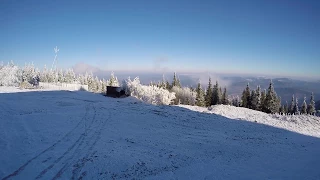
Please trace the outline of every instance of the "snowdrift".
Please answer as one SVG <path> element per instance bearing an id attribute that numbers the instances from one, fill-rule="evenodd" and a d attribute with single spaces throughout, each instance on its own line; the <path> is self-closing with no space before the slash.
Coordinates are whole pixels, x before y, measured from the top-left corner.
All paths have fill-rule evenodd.
<path id="1" fill-rule="evenodd" d="M 253 122 L 259 123 L 288 130 L 299 133 L 316 137 L 320 137 L 320 117 L 308 115 L 289 115 L 269 114 L 259 111 L 252 110 L 247 108 L 237 107 L 226 105 L 217 105 L 207 108 L 194 106 L 184 105 L 177 105 L 180 107 L 186 108 L 191 110 L 206 113 L 217 114 L 231 119 L 248 121 Z"/>

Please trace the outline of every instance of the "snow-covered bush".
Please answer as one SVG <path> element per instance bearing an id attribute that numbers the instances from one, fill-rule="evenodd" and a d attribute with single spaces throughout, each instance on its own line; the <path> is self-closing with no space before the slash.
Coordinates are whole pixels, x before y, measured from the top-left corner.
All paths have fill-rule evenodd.
<path id="1" fill-rule="evenodd" d="M 122 87 L 125 91 L 126 95 L 129 95 L 137 98 L 138 99 L 151 104 L 158 105 L 169 105 L 175 97 L 175 93 L 170 92 L 167 90 L 154 86 L 149 86 L 141 85 L 138 77 L 137 77 L 132 81 L 129 77 L 128 79 L 123 81 L 122 83 Z"/>
<path id="2" fill-rule="evenodd" d="M 108 85 L 111 86 L 119 87 L 120 85 L 116 76 L 115 77 L 113 72 L 112 72 L 109 80 L 108 81 Z"/>
<path id="3" fill-rule="evenodd" d="M 181 88 L 177 86 L 175 86 L 170 90 L 175 93 L 176 99 L 174 100 L 175 102 L 175 104 L 180 104 L 191 105 L 195 105 L 196 101 L 196 92 L 193 92 L 190 88 L 186 87 Z"/>
<path id="4" fill-rule="evenodd" d="M 22 80 L 22 77 L 21 70 L 11 62 L 6 65 L 2 66 L 0 66 L 0 86 L 19 86 Z"/>

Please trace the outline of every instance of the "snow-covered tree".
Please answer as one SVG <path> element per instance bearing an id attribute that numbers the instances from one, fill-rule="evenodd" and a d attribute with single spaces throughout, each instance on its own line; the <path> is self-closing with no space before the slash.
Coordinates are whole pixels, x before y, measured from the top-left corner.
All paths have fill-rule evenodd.
<path id="1" fill-rule="evenodd" d="M 76 78 L 75 75 L 75 74 L 72 68 L 71 69 L 67 69 L 65 73 L 65 82 L 68 83 L 74 83 Z"/>
<path id="2" fill-rule="evenodd" d="M 145 86 L 140 84 L 140 80 L 137 76 L 133 81 L 129 78 L 128 79 L 123 81 L 122 84 L 122 89 L 124 89 L 127 95 L 129 95 L 141 100 L 147 103 L 158 105 L 169 105 L 175 97 L 175 93 L 172 93 L 167 90 L 154 86 Z"/>
<path id="3" fill-rule="evenodd" d="M 251 98 L 250 96 L 251 103 L 251 107 L 250 108 L 254 110 L 258 109 L 257 108 L 257 102 L 256 104 L 257 99 L 257 95 L 255 90 L 252 90 L 251 93 Z"/>
<path id="4" fill-rule="evenodd" d="M 205 98 L 206 104 L 206 106 L 211 106 L 212 104 L 213 87 L 212 86 L 211 77 L 209 77 L 209 81 L 208 86 L 206 92 Z"/>
<path id="5" fill-rule="evenodd" d="M 251 96 L 252 109 L 257 110 L 261 110 L 261 91 L 260 86 L 257 86 L 257 89 L 254 91 L 252 91 Z"/>
<path id="6" fill-rule="evenodd" d="M 279 112 L 280 107 L 279 104 L 279 100 L 277 95 L 275 91 L 273 86 L 273 82 L 271 80 L 270 82 L 267 94 L 264 102 L 265 106 L 263 107 L 265 107 L 264 112 L 268 113 L 272 113 L 273 114 Z"/>
<path id="7" fill-rule="evenodd" d="M 294 114 L 295 102 L 295 98 L 293 94 L 292 96 L 291 105 L 290 103 L 289 111 L 287 111 L 291 114 Z"/>
<path id="8" fill-rule="evenodd" d="M 18 66 L 14 65 L 13 61 L 11 61 L 11 62 L 4 66 L 5 65 L 1 65 L 0 68 L 0 86 L 17 86 L 21 83 L 22 79 L 22 73 Z"/>
<path id="9" fill-rule="evenodd" d="M 180 81 L 177 76 L 175 71 L 174 73 L 172 85 L 172 87 L 176 86 L 177 87 L 181 87 Z"/>
<path id="10" fill-rule="evenodd" d="M 65 80 L 64 74 L 62 69 L 60 69 L 58 73 L 58 82 L 62 83 L 66 81 Z"/>
<path id="11" fill-rule="evenodd" d="M 196 93 L 192 91 L 191 90 L 190 88 L 186 87 L 181 88 L 176 86 L 172 87 L 171 91 L 175 93 L 176 99 L 174 101 L 175 104 L 180 104 L 191 105 L 195 105 L 196 101 Z"/>
<path id="12" fill-rule="evenodd" d="M 227 94 L 227 90 L 225 86 L 224 89 L 224 90 L 222 94 L 221 103 L 225 105 L 228 105 L 229 103 L 228 95 Z"/>
<path id="13" fill-rule="evenodd" d="M 238 107 L 241 105 L 240 98 L 238 95 L 235 97 L 233 97 L 232 101 L 232 105 Z"/>
<path id="14" fill-rule="evenodd" d="M 100 81 L 98 77 L 96 75 L 95 80 L 95 87 L 96 85 L 95 92 L 97 93 L 101 93 L 102 89 L 102 86 Z"/>
<path id="15" fill-rule="evenodd" d="M 250 108 L 251 106 L 251 94 L 250 90 L 249 83 L 248 83 L 245 89 L 242 94 L 241 101 L 242 99 L 242 107 Z"/>
<path id="16" fill-rule="evenodd" d="M 118 80 L 116 76 L 114 76 L 114 72 L 111 72 L 111 75 L 109 81 L 108 79 L 109 84 L 107 85 L 112 86 L 119 87 L 120 86 Z"/>
<path id="17" fill-rule="evenodd" d="M 316 113 L 315 104 L 313 92 L 311 93 L 310 102 L 308 106 L 307 113 L 313 115 Z"/>
<path id="18" fill-rule="evenodd" d="M 306 97 L 304 97 L 304 100 L 301 107 L 301 114 L 307 114 L 307 108 Z"/>
<path id="19" fill-rule="evenodd" d="M 296 98 L 295 105 L 294 106 L 294 110 L 293 110 L 295 115 L 299 115 L 300 114 L 298 102 L 298 98 Z"/>
<path id="20" fill-rule="evenodd" d="M 22 70 L 22 78 L 23 82 L 26 82 L 30 83 L 32 82 L 32 78 L 35 76 L 36 76 L 35 68 L 34 67 L 33 63 L 29 64 L 25 64 L 25 65 Z"/>
<path id="21" fill-rule="evenodd" d="M 107 83 L 105 79 L 102 79 L 101 84 L 102 87 L 101 88 L 102 93 L 105 94 L 106 93 L 106 89 Z"/>
<path id="22" fill-rule="evenodd" d="M 90 73 L 86 73 L 86 77 L 88 88 L 89 91 L 94 92 L 95 89 L 93 73 L 92 72 Z"/>
<path id="23" fill-rule="evenodd" d="M 46 66 L 45 64 L 44 68 L 40 73 L 40 82 L 48 82 L 48 71 Z"/>
<path id="24" fill-rule="evenodd" d="M 166 85 L 167 87 L 166 80 L 164 75 L 163 73 L 162 79 L 159 84 L 158 87 L 165 89 L 167 89 Z"/>
<path id="25" fill-rule="evenodd" d="M 204 92 L 201 86 L 200 82 L 199 82 L 196 89 L 196 94 L 197 92 L 196 99 L 196 105 L 202 107 L 204 107 L 206 105 L 205 102 L 205 97 Z"/>
<path id="26" fill-rule="evenodd" d="M 287 100 L 284 106 L 285 114 L 289 113 L 289 108 Z"/>
<path id="27" fill-rule="evenodd" d="M 222 92 L 221 94 L 221 87 L 220 89 L 219 85 L 217 80 L 216 83 L 213 88 L 212 99 L 212 105 L 213 105 L 221 104 L 221 100 L 222 94 L 221 96 Z"/>

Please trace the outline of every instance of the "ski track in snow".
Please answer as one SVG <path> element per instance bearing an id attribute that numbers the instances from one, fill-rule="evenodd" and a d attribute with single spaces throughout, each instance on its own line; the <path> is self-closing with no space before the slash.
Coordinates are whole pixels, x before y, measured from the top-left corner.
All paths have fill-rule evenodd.
<path id="1" fill-rule="evenodd" d="M 40 153 L 36 156 L 32 158 L 12 173 L 2 179 L 7 179 L 20 175 L 28 165 L 32 163 L 36 164 L 43 163 L 50 164 L 47 168 L 43 169 L 40 173 L 36 178 L 37 179 L 41 178 L 44 175 L 52 168 L 63 159 L 67 155 L 77 146 L 77 150 L 79 150 L 79 147 L 83 144 L 85 139 L 89 139 L 89 140 L 93 137 L 91 136 L 87 136 L 84 131 L 75 142 L 70 145 L 62 155 L 54 160 L 54 159 L 50 153 L 51 151 L 55 151 L 55 150 L 62 142 L 69 141 L 70 136 L 72 136 L 75 130 L 79 128 L 81 124 L 89 122 L 88 121 L 88 115 L 90 111 L 90 110 L 89 106 L 93 106 L 92 104 L 86 106 L 85 115 L 79 123 L 70 131 L 62 138 Z M 89 126 L 85 130 L 85 131 L 90 130 L 94 122 L 96 114 L 94 114 Z M 96 113 L 96 111 L 94 108 L 94 113 Z"/>
<path id="2" fill-rule="evenodd" d="M 84 92 L 49 91 L 45 92 L 24 92 L 8 89 L 3 92 L 17 91 L 22 94 L 0 94 L 0 124 L 0 176 L 2 180 L 13 179 L 291 179 L 320 179 L 320 173 L 318 169 L 320 162 L 319 118 L 306 116 L 286 117 L 270 115 L 263 113 L 245 109 L 225 106 L 216 106 L 211 109 L 189 106 L 155 106 L 144 104 L 133 98 L 116 99 L 104 97 L 100 95 Z M 16 104 L 17 100 L 21 100 L 21 104 Z M 8 157 L 2 155 L 8 153 Z"/>

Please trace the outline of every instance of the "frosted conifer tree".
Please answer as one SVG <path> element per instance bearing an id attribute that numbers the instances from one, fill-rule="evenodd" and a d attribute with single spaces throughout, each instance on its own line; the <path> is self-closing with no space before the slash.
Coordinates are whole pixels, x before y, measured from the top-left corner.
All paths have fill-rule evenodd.
<path id="1" fill-rule="evenodd" d="M 58 73 L 58 81 L 61 83 L 65 82 L 64 74 L 62 69 L 60 69 Z"/>
<path id="2" fill-rule="evenodd" d="M 255 98 L 256 108 L 257 110 L 261 110 L 261 91 L 260 86 L 257 86 L 256 93 L 256 100 Z"/>
<path id="3" fill-rule="evenodd" d="M 163 73 L 162 80 L 159 84 L 159 87 L 165 89 L 167 89 L 166 84 L 166 82 L 164 74 Z"/>
<path id="4" fill-rule="evenodd" d="M 294 109 L 294 113 L 295 115 L 299 115 L 300 114 L 298 102 L 298 101 L 297 97 L 295 102 Z"/>
<path id="5" fill-rule="evenodd" d="M 94 80 L 92 72 L 88 74 L 87 73 L 87 78 L 88 90 L 92 92 L 94 92 L 95 87 L 94 86 Z"/>
<path id="6" fill-rule="evenodd" d="M 154 86 L 145 86 L 140 84 L 140 80 L 137 76 L 133 81 L 129 78 L 128 79 L 123 81 L 122 84 L 122 88 L 125 90 L 126 94 L 137 98 L 145 102 L 157 105 L 166 105 L 170 104 L 175 97 L 175 93 L 172 93 L 167 90 Z"/>
<path id="7" fill-rule="evenodd" d="M 96 76 L 94 80 L 95 84 L 95 91 L 93 92 L 100 93 L 101 91 L 101 85 L 98 77 Z"/>
<path id="8" fill-rule="evenodd" d="M 224 89 L 224 90 L 222 94 L 222 104 L 227 105 L 229 104 L 229 98 L 228 100 L 227 90 L 225 86 Z"/>
<path id="9" fill-rule="evenodd" d="M 250 90 L 249 83 L 248 83 L 245 90 L 243 91 L 241 99 L 242 101 L 242 107 L 250 108 L 251 106 L 251 94 Z"/>
<path id="10" fill-rule="evenodd" d="M 117 77 L 115 77 L 113 72 L 111 72 L 111 75 L 109 81 L 108 79 L 109 84 L 107 85 L 112 86 L 119 87 L 119 83 Z"/>
<path id="11" fill-rule="evenodd" d="M 209 81 L 208 86 L 206 92 L 205 98 L 206 104 L 206 106 L 211 106 L 212 104 L 213 87 L 212 86 L 211 77 L 209 77 Z"/>
<path id="12" fill-rule="evenodd" d="M 306 97 L 304 97 L 304 100 L 301 107 L 301 114 L 307 114 L 307 108 Z"/>
<path id="13" fill-rule="evenodd" d="M 313 115 L 316 113 L 315 104 L 313 92 L 311 93 L 310 102 L 308 106 L 307 113 Z"/>
<path id="14" fill-rule="evenodd" d="M 106 93 L 106 89 L 107 83 L 105 79 L 102 79 L 101 84 L 101 90 L 104 95 Z"/>
<path id="15" fill-rule="evenodd" d="M 273 114 L 279 112 L 280 107 L 279 106 L 279 100 L 275 91 L 274 90 L 273 83 L 271 80 L 269 86 L 268 90 L 265 101 L 264 100 L 265 107 L 264 112 L 268 113 L 272 113 Z"/>
<path id="16" fill-rule="evenodd" d="M 252 90 L 251 93 L 251 99 L 250 97 L 251 101 L 251 109 L 256 110 L 257 108 L 257 95 L 255 90 Z"/>
<path id="17" fill-rule="evenodd" d="M 213 105 L 221 104 L 221 95 L 222 97 L 221 92 L 221 87 L 220 89 L 219 85 L 217 80 L 216 83 L 213 88 L 212 102 L 212 106 Z"/>
<path id="18" fill-rule="evenodd" d="M 40 72 L 40 81 L 43 82 L 48 82 L 47 75 L 47 69 L 45 64 L 43 71 Z"/>
<path id="19" fill-rule="evenodd" d="M 83 84 L 86 85 L 88 85 L 89 74 L 86 72 L 83 78 L 85 78 L 83 80 Z"/>
<path id="20" fill-rule="evenodd" d="M 289 108 L 287 100 L 284 106 L 285 114 L 289 113 Z"/>
<path id="21" fill-rule="evenodd" d="M 21 75 L 22 77 L 22 73 L 18 66 L 15 66 L 12 60 L 11 62 L 4 66 L 5 65 L 1 65 L 0 70 L 0 86 L 18 86 L 21 82 L 22 80 Z"/>
<path id="22" fill-rule="evenodd" d="M 290 114 L 294 114 L 295 103 L 295 99 L 293 94 L 292 97 L 292 98 L 290 106 L 289 111 Z"/>
<path id="23" fill-rule="evenodd" d="M 196 105 L 202 107 L 206 106 L 205 105 L 205 101 L 204 92 L 202 89 L 200 82 L 198 82 L 198 85 L 196 89 L 197 96 L 196 97 Z"/>
<path id="24" fill-rule="evenodd" d="M 173 80 L 172 85 L 172 87 L 177 86 L 177 87 L 181 87 L 180 81 L 179 80 L 176 74 L 176 72 L 174 72 Z"/>
<path id="25" fill-rule="evenodd" d="M 191 90 L 190 88 L 186 87 L 181 88 L 176 86 L 172 87 L 171 91 L 175 93 L 176 98 L 174 100 L 174 104 L 180 104 L 191 105 L 195 105 L 196 101 L 196 93 L 192 91 Z"/>

